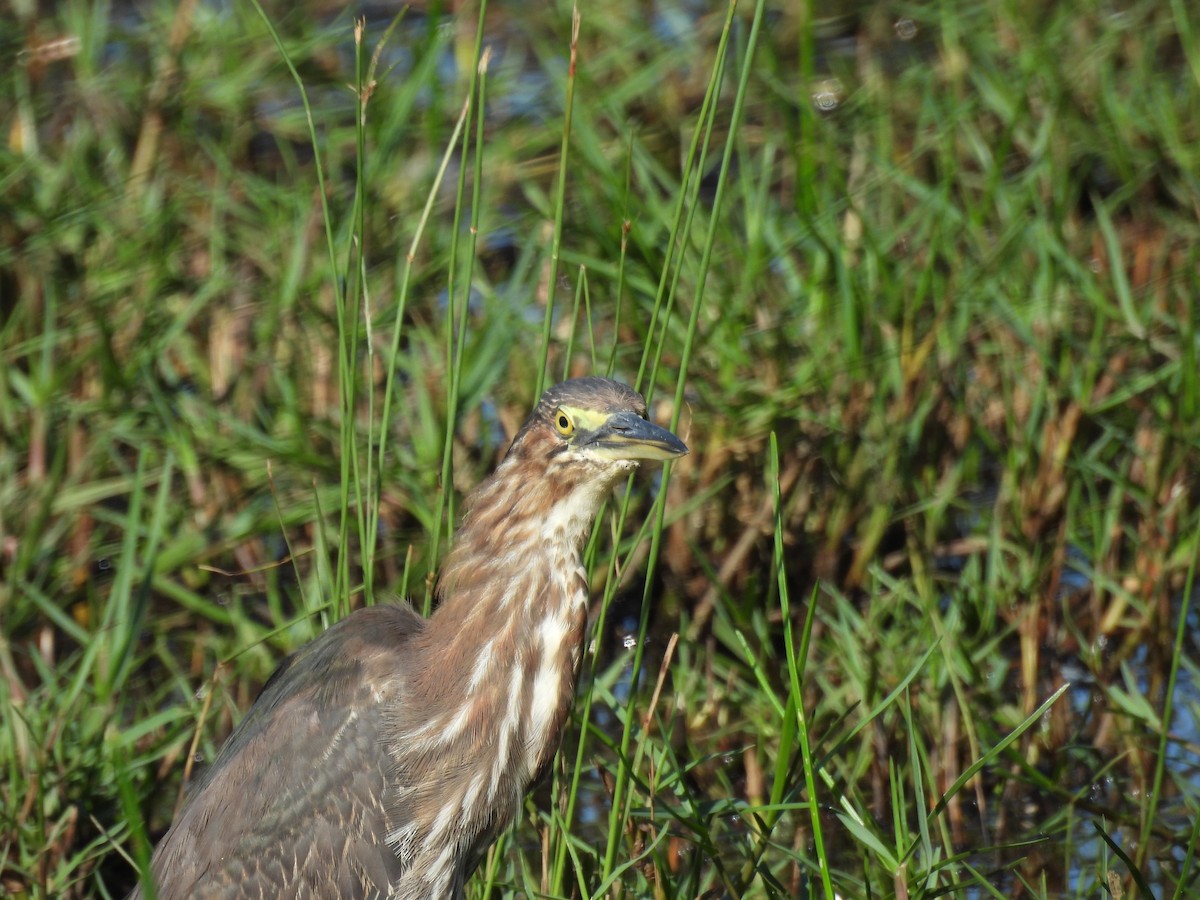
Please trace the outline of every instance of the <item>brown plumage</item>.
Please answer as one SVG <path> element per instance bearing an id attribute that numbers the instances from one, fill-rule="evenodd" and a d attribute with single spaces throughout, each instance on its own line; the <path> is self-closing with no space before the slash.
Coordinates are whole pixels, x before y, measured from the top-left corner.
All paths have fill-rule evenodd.
<path id="1" fill-rule="evenodd" d="M 631 388 L 606 379 L 584 377 L 547 390 L 494 474 L 475 489 L 438 583 L 439 609 L 426 621 L 406 605 L 378 606 L 357 611 L 282 662 L 191 796 L 153 856 L 152 871 L 160 898 L 422 898 L 461 897 L 466 880 L 497 836 L 513 820 L 528 786 L 546 770 L 572 703 L 586 625 L 587 589 L 580 551 L 604 496 L 643 459 L 670 459 L 688 452 L 675 435 L 644 420 L 645 401 Z"/>

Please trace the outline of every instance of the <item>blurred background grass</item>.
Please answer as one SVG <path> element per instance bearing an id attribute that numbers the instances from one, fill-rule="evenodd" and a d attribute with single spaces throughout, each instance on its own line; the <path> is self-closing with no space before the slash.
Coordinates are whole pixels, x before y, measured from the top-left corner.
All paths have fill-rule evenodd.
<path id="1" fill-rule="evenodd" d="M 0 20 L 4 66 L 0 174 L 0 885 L 14 896 L 119 897 L 137 878 L 131 859 L 167 827 L 186 771 L 210 758 L 277 661 L 349 608 L 404 595 L 423 605 L 462 497 L 493 465 L 534 400 L 545 354 L 549 379 L 608 370 L 650 393 L 653 419 L 679 422 L 693 454 L 673 470 L 657 530 L 657 479 L 640 478 L 597 527 L 590 554 L 600 627 L 560 766 L 472 885 L 473 896 L 1063 896 L 1194 895 L 1200 799 L 1199 625 L 1191 583 L 1200 537 L 1196 310 L 1200 184 L 1200 20 L 1186 2 L 745 4 L 618 0 L 584 10 L 572 71 L 570 6 L 495 4 L 482 24 L 487 80 L 472 93 L 480 10 L 417 4 L 390 31 L 397 5 L 183 3 L 10 0 Z M 475 98 L 465 144 L 450 141 L 468 95 Z M 315 145 L 287 57 L 311 104 Z"/>

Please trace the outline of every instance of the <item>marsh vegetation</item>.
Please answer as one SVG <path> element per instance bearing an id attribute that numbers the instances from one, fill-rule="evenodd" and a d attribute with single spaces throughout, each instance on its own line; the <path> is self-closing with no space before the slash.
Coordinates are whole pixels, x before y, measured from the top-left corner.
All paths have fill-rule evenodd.
<path id="1" fill-rule="evenodd" d="M 186 775 L 205 765 L 281 658 L 352 608 L 404 596 L 425 607 L 464 494 L 491 469 L 545 381 L 608 372 L 649 394 L 652 419 L 675 426 L 693 452 L 661 478 L 638 477 L 610 503 L 588 546 L 596 628 L 571 731 L 554 771 L 471 884 L 479 896 L 1194 896 L 1200 883 L 1200 621 L 1193 582 L 1200 541 L 1200 400 L 1196 301 L 1200 284 L 1200 20 L 1185 0 L 818 5 L 615 1 L 584 7 L 576 38 L 569 4 L 442 8 L 245 2 L 20 3 L 1 13 L 0 298 L 0 885 L 15 897 L 121 897 L 170 819 Z"/>

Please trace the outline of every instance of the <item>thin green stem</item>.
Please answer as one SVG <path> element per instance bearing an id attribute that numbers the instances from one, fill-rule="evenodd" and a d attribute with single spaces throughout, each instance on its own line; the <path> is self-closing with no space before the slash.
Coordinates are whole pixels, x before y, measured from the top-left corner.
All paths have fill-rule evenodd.
<path id="1" fill-rule="evenodd" d="M 572 8 L 572 21 L 562 134 L 560 146 L 558 177 L 555 190 L 554 225 L 549 268 L 546 284 L 547 294 L 541 341 L 541 355 L 534 395 L 535 399 L 543 393 L 547 373 L 553 315 L 563 225 L 571 130 L 576 82 L 578 43 L 581 24 L 581 17 L 577 3 Z"/>
<path id="2" fill-rule="evenodd" d="M 453 445 L 458 416 L 459 394 L 479 220 L 482 174 L 484 107 L 486 73 L 489 55 L 482 51 L 487 2 L 482 0 L 478 16 L 473 59 L 479 60 L 469 76 L 468 99 L 475 98 L 466 106 L 461 159 L 468 157 L 470 127 L 473 111 L 478 110 L 474 174 L 470 214 L 471 222 L 461 300 L 456 301 L 455 273 L 458 267 L 458 245 L 467 167 L 460 166 L 452 229 L 450 259 L 448 267 L 446 324 L 446 353 L 450 378 L 447 387 L 446 423 L 439 493 L 431 539 L 430 561 L 432 567 L 437 565 L 444 521 L 447 541 L 451 537 L 454 523 L 453 462 Z M 424 603 L 426 615 L 432 606 L 433 579 L 427 579 Z"/>

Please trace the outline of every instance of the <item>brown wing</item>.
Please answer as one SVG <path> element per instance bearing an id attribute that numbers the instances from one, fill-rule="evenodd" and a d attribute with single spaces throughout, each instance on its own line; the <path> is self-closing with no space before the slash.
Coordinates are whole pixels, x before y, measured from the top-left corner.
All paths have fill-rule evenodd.
<path id="1" fill-rule="evenodd" d="M 401 873 L 400 864 L 385 840 L 389 831 L 386 792 L 392 777 L 383 747 L 384 703 L 396 704 L 405 679 L 400 659 L 425 622 L 407 606 L 381 606 L 357 611 L 282 662 L 156 849 L 152 869 L 160 898 L 384 897 Z"/>

